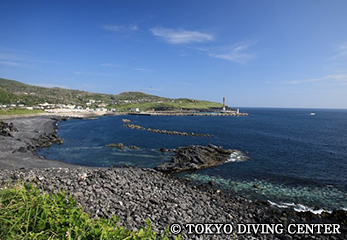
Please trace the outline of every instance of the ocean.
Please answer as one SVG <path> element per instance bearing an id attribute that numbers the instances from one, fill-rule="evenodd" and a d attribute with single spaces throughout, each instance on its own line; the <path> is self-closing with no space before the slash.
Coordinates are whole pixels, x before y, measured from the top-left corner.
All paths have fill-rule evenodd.
<path id="1" fill-rule="evenodd" d="M 68 121 L 58 122 L 58 135 L 64 139 L 64 144 L 41 149 L 38 154 L 44 156 L 48 159 L 54 159 L 75 164 L 104 167 L 125 165 L 151 168 L 171 158 L 170 154 L 159 152 L 158 148 L 175 148 L 180 146 L 213 144 L 230 149 L 238 149 L 245 153 L 249 159 L 245 161 L 228 162 L 216 167 L 187 173 L 176 174 L 180 177 L 193 180 L 197 184 L 209 182 L 213 182 L 216 187 L 232 194 L 249 198 L 263 200 L 284 207 L 293 207 L 297 210 L 320 209 L 330 210 L 335 209 L 347 209 L 347 110 L 315 109 L 275 109 L 245 108 L 240 112 L 247 112 L 251 115 L 241 117 L 223 116 L 107 116 L 96 119 L 72 119 Z M 175 131 L 203 133 L 211 134 L 211 138 L 189 136 L 169 135 L 132 129 L 124 127 L 123 118 L 130 119 L 132 124 L 136 124 L 147 128 Z M 111 143 L 122 143 L 126 146 L 134 145 L 139 147 L 139 150 L 126 148 L 122 150 L 104 146 Z M 317 115 L 311 116 L 311 112 Z"/>

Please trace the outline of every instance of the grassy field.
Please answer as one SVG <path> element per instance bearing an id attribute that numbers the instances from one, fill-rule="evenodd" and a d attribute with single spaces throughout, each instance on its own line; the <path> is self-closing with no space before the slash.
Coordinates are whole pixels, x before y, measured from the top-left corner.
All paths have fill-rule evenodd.
<path id="1" fill-rule="evenodd" d="M 139 108 L 141 112 L 142 111 L 150 110 L 154 109 L 158 111 L 163 110 L 179 110 L 183 108 L 192 109 L 200 109 L 217 108 L 221 108 L 223 104 L 213 102 L 203 101 L 199 101 L 195 102 L 185 102 L 179 103 L 175 102 L 155 103 L 150 102 L 142 103 L 131 104 L 117 105 L 110 106 L 109 108 L 114 108 L 121 111 L 127 111 L 131 108 Z"/>
<path id="2" fill-rule="evenodd" d="M 153 109 L 158 110 L 180 110 L 181 108 L 196 109 L 205 109 L 219 107 L 223 107 L 220 103 L 184 98 L 175 99 L 162 97 L 139 92 L 124 92 L 116 95 L 110 94 L 93 93 L 84 91 L 58 88 L 48 88 L 33 86 L 16 81 L 0 78 L 0 105 L 6 105 L 15 103 L 19 103 L 25 106 L 35 106 L 46 102 L 52 104 L 78 105 L 84 107 L 90 106 L 92 108 L 97 108 L 100 103 L 106 104 L 108 108 L 112 109 L 113 108 L 123 111 L 127 111 L 131 108 L 138 108 L 142 111 Z M 2 112 L 1 114 L 7 115 L 11 113 L 6 113 Z M 12 113 L 12 114 L 22 114 L 20 113 Z"/>
<path id="3" fill-rule="evenodd" d="M 36 110 L 20 109 L 12 109 L 10 110 L 0 110 L 0 115 L 18 115 L 29 114 L 33 114 L 44 113 L 44 111 L 42 110 Z"/>

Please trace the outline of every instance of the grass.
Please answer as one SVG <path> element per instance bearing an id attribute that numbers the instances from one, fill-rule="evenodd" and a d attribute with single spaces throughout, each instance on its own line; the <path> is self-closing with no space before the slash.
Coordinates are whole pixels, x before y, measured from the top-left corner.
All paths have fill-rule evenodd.
<path id="1" fill-rule="evenodd" d="M 177 102 L 167 102 L 161 103 L 151 102 L 139 103 L 118 105 L 114 105 L 108 108 L 115 108 L 121 111 L 127 111 L 131 108 L 138 108 L 142 111 L 151 110 L 151 109 L 160 110 L 179 110 L 183 108 L 190 109 L 204 109 L 222 107 L 222 104 L 213 102 L 205 101 L 190 102 L 186 101 L 181 103 Z"/>
<path id="2" fill-rule="evenodd" d="M 124 92 L 117 95 L 111 94 L 106 94 L 94 93 L 76 90 L 57 88 L 48 88 L 33 86 L 16 81 L 0 78 L 0 105 L 4 104 L 17 103 L 23 104 L 26 106 L 36 106 L 37 104 L 46 102 L 54 104 L 67 104 L 78 105 L 86 107 L 86 103 L 92 100 L 103 102 L 109 105 L 108 108 L 114 108 L 123 111 L 127 111 L 131 108 L 139 107 L 142 111 L 150 109 L 163 110 L 169 110 L 185 108 L 195 109 L 196 108 L 201 108 L 222 107 L 222 104 L 213 102 L 195 100 L 186 98 L 174 99 L 157 96 L 139 92 Z M 133 104 L 126 104 L 130 102 Z"/>
<path id="3" fill-rule="evenodd" d="M 10 110 L 0 110 L 0 115 L 18 115 L 29 114 L 33 114 L 44 113 L 44 111 L 42 110 L 36 110 L 20 109 L 12 109 Z"/>
<path id="4" fill-rule="evenodd" d="M 169 239 L 167 229 L 162 237 L 152 230 L 149 220 L 147 226 L 142 228 L 138 232 L 131 231 L 117 224 L 117 217 L 114 216 L 110 219 L 99 218 L 93 219 L 78 206 L 76 200 L 72 196 L 68 197 L 64 192 L 60 191 L 56 194 L 50 194 L 42 193 L 36 186 L 20 183 L 0 190 L 0 239 L 46 239 L 128 239 Z"/>

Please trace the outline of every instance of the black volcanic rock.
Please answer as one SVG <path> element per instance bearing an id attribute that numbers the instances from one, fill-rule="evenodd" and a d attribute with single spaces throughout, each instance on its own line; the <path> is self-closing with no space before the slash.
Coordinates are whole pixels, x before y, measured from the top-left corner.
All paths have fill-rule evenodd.
<path id="1" fill-rule="evenodd" d="M 129 147 L 130 149 L 139 150 L 140 148 L 139 147 L 134 145 L 130 145 Z"/>
<path id="2" fill-rule="evenodd" d="M 38 116 L 40 117 L 16 118 L 4 120 L 0 120 L 0 168 L 11 168 L 9 169 L 18 168 L 37 167 L 39 168 L 55 166 L 55 167 L 62 166 L 73 166 L 66 163 L 55 161 L 50 161 L 44 160 L 36 155 L 36 149 L 44 147 L 50 147 L 53 143 L 60 144 L 64 141 L 56 134 L 57 124 L 57 119 L 46 116 Z"/>
<path id="3" fill-rule="evenodd" d="M 1 169 L 0 174 L 0 186 L 5 186 L 18 182 L 32 183 L 44 191 L 50 193 L 56 193 L 60 190 L 65 191 L 68 195 L 73 195 L 82 208 L 93 217 L 104 217 L 109 219 L 114 214 L 118 216 L 119 224 L 131 229 L 138 229 L 145 224 L 145 219 L 150 219 L 154 230 L 162 232 L 173 223 L 179 223 L 183 225 L 187 223 L 226 223 L 234 225 L 241 224 L 275 224 L 280 223 L 285 226 L 290 223 L 328 223 L 339 224 L 341 234 L 322 234 L 318 235 L 302 234 L 288 235 L 287 233 L 262 235 L 253 233 L 242 235 L 237 235 L 237 239 L 265 239 L 270 240 L 293 239 L 346 239 L 346 212 L 341 210 L 335 210 L 331 213 L 315 214 L 308 212 L 296 212 L 289 209 L 280 209 L 266 202 L 250 200 L 216 191 L 213 187 L 206 185 L 202 187 L 196 186 L 185 180 L 175 178 L 170 175 L 161 173 L 152 169 L 122 168 L 97 169 L 89 168 L 52 168 L 48 169 L 23 169 L 19 170 Z M 220 235 L 188 235 L 186 229 L 182 230 L 182 239 L 236 239 L 224 234 Z"/>
<path id="4" fill-rule="evenodd" d="M 175 150 L 176 155 L 172 157 L 171 161 L 161 164 L 156 167 L 156 170 L 163 172 L 178 172 L 190 170 L 196 170 L 216 166 L 228 161 L 230 154 L 235 153 L 242 153 L 237 150 L 225 149 L 211 144 L 207 146 L 197 146 L 193 145 L 186 147 L 180 147 Z M 240 155 L 240 158 L 246 159 L 245 155 Z"/>
<path id="5" fill-rule="evenodd" d="M 4 122 L 1 119 L 0 122 L 0 135 L 3 136 L 11 136 L 10 132 L 11 130 L 10 131 L 10 126 L 9 124 Z"/>
<path id="6" fill-rule="evenodd" d="M 106 147 L 111 148 L 115 148 L 124 149 L 124 144 L 122 143 L 113 143 L 106 145 Z"/>

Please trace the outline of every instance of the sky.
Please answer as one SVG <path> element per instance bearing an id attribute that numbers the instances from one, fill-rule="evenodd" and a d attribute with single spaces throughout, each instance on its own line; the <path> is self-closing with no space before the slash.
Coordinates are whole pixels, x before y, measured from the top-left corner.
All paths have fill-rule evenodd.
<path id="1" fill-rule="evenodd" d="M 104 0 L 95 1 L 83 0 L 29 0 L 0 0 L 0 77 L 46 87 L 59 87 L 84 90 L 93 92 L 117 94 L 126 91 L 139 91 L 160 96 L 174 98 L 188 98 L 221 102 L 224 95 L 228 107 L 347 108 L 347 0 L 217 0 L 159 0 L 138 1 Z"/>

